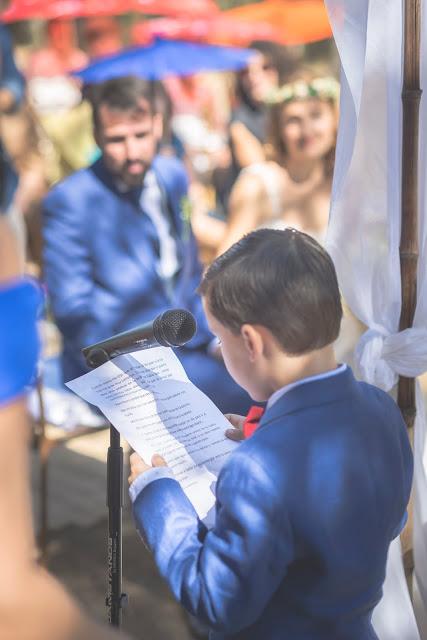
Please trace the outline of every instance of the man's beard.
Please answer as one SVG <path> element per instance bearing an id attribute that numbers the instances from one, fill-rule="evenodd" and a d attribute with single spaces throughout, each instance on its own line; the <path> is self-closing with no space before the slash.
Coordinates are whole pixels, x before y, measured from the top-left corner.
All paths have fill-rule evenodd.
<path id="1" fill-rule="evenodd" d="M 144 180 L 147 168 L 143 163 L 137 162 L 132 163 L 127 163 L 120 172 L 120 176 L 123 181 L 127 186 L 132 187 L 136 187 L 141 186 Z M 130 173 L 128 168 L 133 165 L 137 165 L 141 167 L 141 171 L 137 173 Z"/>

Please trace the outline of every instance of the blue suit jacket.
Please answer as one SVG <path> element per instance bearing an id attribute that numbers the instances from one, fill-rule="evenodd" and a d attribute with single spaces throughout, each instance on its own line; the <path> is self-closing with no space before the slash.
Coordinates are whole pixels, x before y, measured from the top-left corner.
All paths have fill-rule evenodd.
<path id="1" fill-rule="evenodd" d="M 200 282 L 201 270 L 195 241 L 187 224 L 183 221 L 181 203 L 187 192 L 187 179 L 182 163 L 172 158 L 156 157 L 153 167 L 164 196 L 177 243 L 180 268 L 173 297 L 166 289 L 155 268 L 157 260 L 152 244 L 147 241 L 137 194 L 124 194 L 119 192 L 101 160 L 67 178 L 49 193 L 44 202 L 44 258 L 45 274 L 54 315 L 64 338 L 63 370 L 65 379 L 68 380 L 88 371 L 80 354 L 81 348 L 152 319 L 167 308 L 180 307 L 190 310 L 195 316 L 198 323 L 197 335 L 190 344 L 190 348 L 197 348 L 211 340 L 199 298 L 194 292 Z"/>
<path id="2" fill-rule="evenodd" d="M 213 629 L 212 638 L 237 638 L 243 640 L 365 640 L 376 637 L 370 622 L 372 610 L 380 599 L 389 544 L 401 529 L 409 496 L 412 476 L 412 454 L 402 417 L 393 400 L 377 388 L 355 381 L 351 369 L 334 377 L 297 386 L 280 398 L 264 415 L 257 431 L 233 453 L 220 474 L 217 484 L 216 524 L 212 530 L 206 531 L 176 480 L 165 478 L 154 481 L 141 491 L 134 504 L 134 514 L 138 529 L 155 556 L 157 564 L 178 600 L 191 612 L 206 622 Z"/>

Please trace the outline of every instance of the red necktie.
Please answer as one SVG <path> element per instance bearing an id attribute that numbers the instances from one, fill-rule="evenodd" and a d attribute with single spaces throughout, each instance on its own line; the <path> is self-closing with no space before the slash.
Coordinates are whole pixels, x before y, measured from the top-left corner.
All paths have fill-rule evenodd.
<path id="1" fill-rule="evenodd" d="M 257 428 L 263 414 L 265 410 L 264 407 L 255 405 L 250 408 L 248 413 L 245 419 L 243 427 L 243 432 L 245 439 L 251 436 Z"/>

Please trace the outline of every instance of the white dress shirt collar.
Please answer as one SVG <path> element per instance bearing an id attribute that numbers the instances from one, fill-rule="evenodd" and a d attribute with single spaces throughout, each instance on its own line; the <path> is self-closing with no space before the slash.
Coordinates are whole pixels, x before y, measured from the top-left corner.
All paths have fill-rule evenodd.
<path id="1" fill-rule="evenodd" d="M 333 377 L 342 373 L 347 369 L 347 364 L 340 364 L 336 369 L 302 379 L 284 386 L 274 392 L 270 397 L 267 403 L 266 410 L 272 407 L 274 403 L 286 393 L 292 389 L 298 386 L 311 382 L 321 380 L 328 378 Z"/>

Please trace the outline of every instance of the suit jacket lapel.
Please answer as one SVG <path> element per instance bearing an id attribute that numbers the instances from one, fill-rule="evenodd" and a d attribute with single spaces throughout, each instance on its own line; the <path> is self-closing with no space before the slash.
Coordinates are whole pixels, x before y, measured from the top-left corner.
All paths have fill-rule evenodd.
<path id="1" fill-rule="evenodd" d="M 142 269 L 143 273 L 149 272 L 157 275 L 156 268 L 156 257 L 154 253 L 151 240 L 147 236 L 146 221 L 143 213 L 140 207 L 140 202 L 141 188 L 134 189 L 127 192 L 121 192 L 118 188 L 111 175 L 106 169 L 101 158 L 92 165 L 92 170 L 97 177 L 111 193 L 111 195 L 114 200 L 114 214 L 117 218 L 117 223 L 115 226 L 115 232 L 121 238 L 128 249 Z"/>
<path id="2" fill-rule="evenodd" d="M 167 210 L 164 212 L 168 215 L 172 227 L 172 231 L 179 240 L 182 241 L 183 231 L 183 225 L 181 199 L 184 194 L 177 193 L 176 186 L 172 187 L 168 178 L 167 172 L 163 170 L 162 164 L 159 158 L 155 158 L 152 165 L 152 168 L 155 174 L 164 197 L 164 203 Z"/>
<path id="3" fill-rule="evenodd" d="M 124 228 L 123 231 L 130 250 L 145 272 L 150 272 L 158 277 L 156 266 L 158 260 L 158 256 L 155 251 L 151 234 L 156 232 L 149 227 L 154 225 L 145 213 L 141 209 L 139 205 L 137 194 L 126 194 L 122 196 L 123 200 L 123 208 L 122 206 Z"/>
<path id="4" fill-rule="evenodd" d="M 168 174 L 162 168 L 162 164 L 157 157 L 152 166 L 162 193 L 163 203 L 163 211 L 168 217 L 176 244 L 177 256 L 180 268 L 177 274 L 177 279 L 181 279 L 186 270 L 186 265 L 190 262 L 188 258 L 188 252 L 186 248 L 186 240 L 184 232 L 184 223 L 182 215 L 182 198 L 184 194 L 180 194 L 177 190 L 175 184 L 172 186 L 168 178 Z"/>
<path id="5" fill-rule="evenodd" d="M 125 237 L 130 250 L 145 272 L 148 271 L 158 276 L 155 266 L 157 259 L 153 251 L 151 243 L 147 238 L 144 217 L 139 204 L 140 190 L 136 189 L 128 193 L 123 193 L 119 191 L 111 175 L 105 167 L 102 157 L 92 165 L 91 169 L 97 177 L 118 201 L 121 232 Z M 177 275 L 180 279 L 185 272 L 185 267 L 187 261 L 187 250 L 183 239 L 184 233 L 184 223 L 182 216 L 181 196 L 186 195 L 176 188 L 176 181 L 172 184 L 168 177 L 168 172 L 163 169 L 163 165 L 160 158 L 156 157 L 153 162 L 152 167 L 157 179 L 164 198 L 164 206 L 163 213 L 169 216 L 172 232 L 176 241 L 178 262 L 185 266 Z"/>

